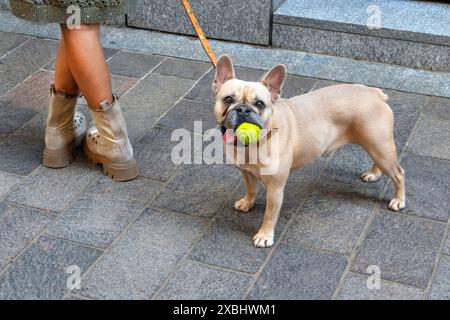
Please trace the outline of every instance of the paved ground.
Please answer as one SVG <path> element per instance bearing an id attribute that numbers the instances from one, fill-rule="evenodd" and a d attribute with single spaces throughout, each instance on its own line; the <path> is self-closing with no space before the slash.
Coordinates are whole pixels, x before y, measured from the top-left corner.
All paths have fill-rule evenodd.
<path id="1" fill-rule="evenodd" d="M 356 299 L 373 298 L 450 299 L 450 240 L 448 236 L 450 209 L 450 99 L 386 90 L 396 117 L 395 137 L 403 165 L 407 172 L 407 207 L 401 214 L 386 210 L 387 199 L 392 192 L 386 178 L 374 184 L 363 184 L 357 176 L 370 166 L 369 157 L 357 146 L 348 146 L 302 170 L 291 174 L 273 249 L 255 249 L 250 240 L 260 225 L 264 208 L 264 194 L 260 196 L 255 209 L 250 214 L 239 214 L 231 206 L 244 190 L 237 169 L 226 165 L 174 165 L 170 160 L 172 129 L 182 127 L 193 130 L 193 120 L 204 120 L 204 128 L 213 126 L 211 92 L 212 68 L 206 63 L 110 49 L 104 49 L 113 75 L 114 88 L 122 97 L 123 108 L 142 175 L 131 183 L 115 183 L 103 177 L 99 170 L 89 166 L 80 152 L 74 164 L 62 170 L 48 170 L 41 165 L 48 91 L 53 75 L 53 62 L 57 41 L 0 32 L 0 203 L 0 298 L 99 299 L 171 299 L 180 298 L 241 299 Z M 329 81 L 291 75 L 286 83 L 285 96 L 291 96 L 333 84 Z M 381 273 L 381 289 L 368 289 L 366 283 L 373 264 Z M 238 78 L 257 79 L 262 70 L 237 68 Z M 80 289 L 71 286 L 77 284 L 78 270 L 81 274 Z M 79 109 L 88 113 L 81 99 Z"/>

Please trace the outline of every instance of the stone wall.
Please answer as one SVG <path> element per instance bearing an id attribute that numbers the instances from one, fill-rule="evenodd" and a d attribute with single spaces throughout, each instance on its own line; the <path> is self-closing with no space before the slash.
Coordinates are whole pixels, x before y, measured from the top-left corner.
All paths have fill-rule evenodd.
<path id="1" fill-rule="evenodd" d="M 258 44 L 268 45 L 270 41 L 271 25 L 271 21 L 273 6 L 279 6 L 284 0 L 198 0 L 189 2 L 196 16 L 206 35 L 211 38 Z M 180 1 L 181 0 L 139 0 L 136 9 L 128 14 L 128 25 L 134 27 L 183 34 L 193 35 L 195 33 Z"/>

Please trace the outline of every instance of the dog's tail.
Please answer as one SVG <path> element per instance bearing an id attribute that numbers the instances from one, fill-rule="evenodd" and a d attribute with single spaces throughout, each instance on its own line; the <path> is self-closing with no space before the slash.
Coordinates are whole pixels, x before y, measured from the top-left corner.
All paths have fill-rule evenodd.
<path id="1" fill-rule="evenodd" d="M 377 92 L 380 98 L 385 102 L 387 102 L 389 99 L 388 95 L 384 93 L 381 89 L 375 88 L 375 89 Z"/>

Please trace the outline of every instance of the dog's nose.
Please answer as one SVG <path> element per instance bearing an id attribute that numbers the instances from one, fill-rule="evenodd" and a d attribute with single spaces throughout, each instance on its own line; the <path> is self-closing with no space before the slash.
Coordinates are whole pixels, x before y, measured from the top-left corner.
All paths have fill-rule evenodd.
<path id="1" fill-rule="evenodd" d="M 245 105 L 240 105 L 236 107 L 236 112 L 238 116 L 246 116 L 250 114 L 251 112 L 251 110 L 249 106 Z"/>

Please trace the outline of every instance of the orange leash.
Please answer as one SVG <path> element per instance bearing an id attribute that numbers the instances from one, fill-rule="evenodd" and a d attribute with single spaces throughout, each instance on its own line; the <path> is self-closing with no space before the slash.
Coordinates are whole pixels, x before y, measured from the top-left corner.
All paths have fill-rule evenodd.
<path id="1" fill-rule="evenodd" d="M 199 39 L 205 51 L 209 57 L 214 66 L 215 67 L 216 67 L 217 61 L 216 56 L 209 43 L 203 32 L 203 31 L 196 18 L 192 10 L 188 1 L 189 0 L 181 0 L 182 3 L 196 32 Z"/>

